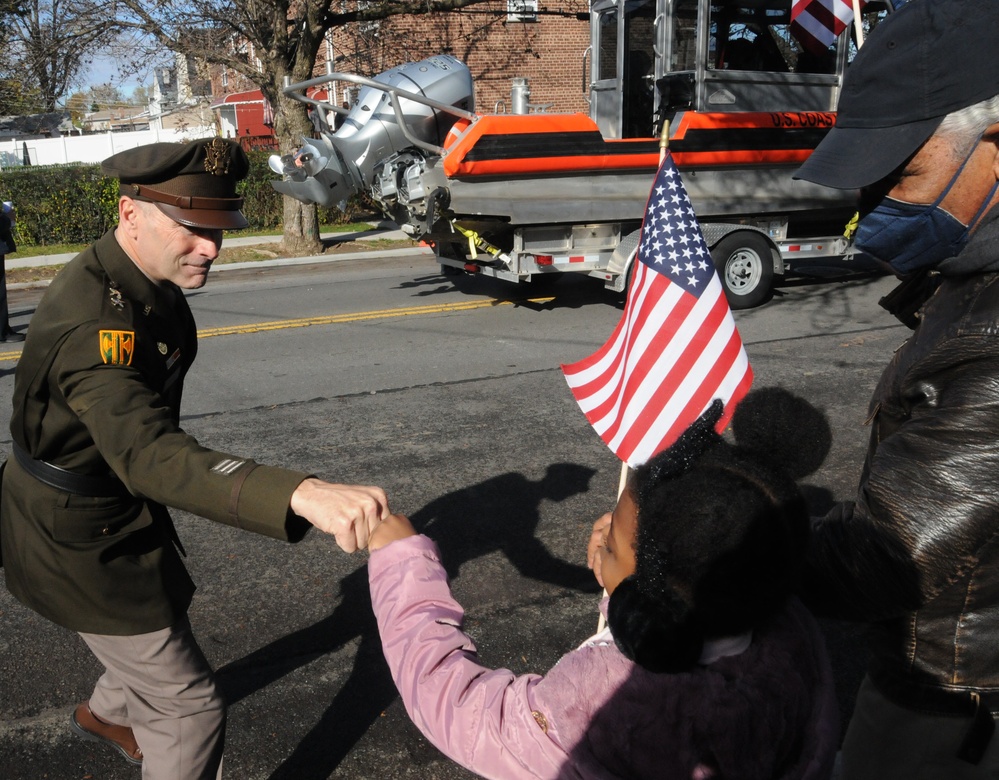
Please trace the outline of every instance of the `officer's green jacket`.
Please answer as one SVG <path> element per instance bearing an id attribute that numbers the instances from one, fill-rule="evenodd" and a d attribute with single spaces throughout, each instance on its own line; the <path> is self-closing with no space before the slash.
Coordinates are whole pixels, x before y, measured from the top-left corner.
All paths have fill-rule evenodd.
<path id="1" fill-rule="evenodd" d="M 206 449 L 178 426 L 183 382 L 197 351 L 195 322 L 180 288 L 152 283 L 125 254 L 110 231 L 67 265 L 52 283 L 34 314 L 16 372 L 11 429 L 13 441 L 32 457 L 82 475 L 118 475 L 125 489 L 116 497 L 89 497 L 67 493 L 41 483 L 10 457 L 4 471 L 0 516 L 0 540 L 7 587 L 16 598 L 53 622 L 78 632 L 120 635 L 145 633 L 173 625 L 187 610 L 195 589 L 177 550 L 176 534 L 164 505 L 279 539 L 298 541 L 311 526 L 289 510 L 290 496 L 307 474 L 257 464 L 245 458 Z"/>

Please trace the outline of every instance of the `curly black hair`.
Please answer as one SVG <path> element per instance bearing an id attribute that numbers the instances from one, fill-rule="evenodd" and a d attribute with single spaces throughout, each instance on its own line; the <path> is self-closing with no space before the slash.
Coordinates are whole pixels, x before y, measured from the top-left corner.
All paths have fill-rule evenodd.
<path id="1" fill-rule="evenodd" d="M 608 621 L 616 642 L 624 654 L 652 672 L 676 672 L 691 668 L 699 660 L 706 639 L 741 634 L 759 625 L 780 610 L 792 590 L 804 555 L 810 526 L 807 505 L 793 478 L 762 450 L 728 444 L 713 430 L 722 413 L 722 402 L 716 401 L 671 447 L 638 468 L 629 484 L 638 510 L 635 573 L 618 585 L 610 599 Z"/>

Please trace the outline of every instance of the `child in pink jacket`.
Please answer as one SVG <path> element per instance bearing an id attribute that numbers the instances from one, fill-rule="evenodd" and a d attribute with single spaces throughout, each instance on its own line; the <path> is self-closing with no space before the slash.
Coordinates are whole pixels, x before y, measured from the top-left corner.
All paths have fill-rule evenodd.
<path id="1" fill-rule="evenodd" d="M 453 760 L 485 778 L 706 780 L 710 778 L 813 779 L 829 777 L 839 735 L 832 677 L 820 634 L 808 612 L 789 595 L 808 537 L 808 510 L 793 480 L 753 452 L 724 442 L 713 430 L 722 406 L 718 401 L 672 447 L 637 469 L 613 511 L 596 521 L 589 549 L 590 564 L 610 598 L 603 603 L 609 627 L 566 655 L 545 676 L 488 669 L 479 664 L 473 640 L 461 631 L 463 610 L 452 597 L 436 546 L 398 514 L 377 527 L 370 542 L 369 581 L 385 656 L 408 713 L 426 737 Z"/>

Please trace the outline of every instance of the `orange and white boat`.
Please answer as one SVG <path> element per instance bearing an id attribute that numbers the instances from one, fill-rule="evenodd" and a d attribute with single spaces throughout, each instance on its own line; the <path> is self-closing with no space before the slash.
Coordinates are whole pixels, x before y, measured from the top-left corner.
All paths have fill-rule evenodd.
<path id="1" fill-rule="evenodd" d="M 286 92 L 311 105 L 324 131 L 294 155 L 272 158 L 272 168 L 284 177 L 274 188 L 304 201 L 332 205 L 358 192 L 367 192 L 391 219 L 434 247 L 442 267 L 521 281 L 567 270 L 590 273 L 614 290 L 624 289 L 651 183 L 660 160 L 660 141 L 666 141 L 692 202 L 733 307 L 753 306 L 769 296 L 773 278 L 805 260 L 841 263 L 851 252 L 842 230 L 854 209 L 854 195 L 791 178 L 832 125 L 843 70 L 857 47 L 858 33 L 891 10 L 886 0 L 869 0 L 858 22 L 823 48 L 797 40 L 791 21 L 792 0 L 596 0 L 591 4 L 592 62 L 588 70 L 591 114 L 529 113 L 523 83 L 514 83 L 511 114 L 479 114 L 474 109 L 474 86 L 467 66 L 448 54 L 396 67 L 371 79 L 338 72 L 287 87 Z M 305 96 L 309 89 L 342 81 L 358 89 L 356 104 L 347 109 Z"/>

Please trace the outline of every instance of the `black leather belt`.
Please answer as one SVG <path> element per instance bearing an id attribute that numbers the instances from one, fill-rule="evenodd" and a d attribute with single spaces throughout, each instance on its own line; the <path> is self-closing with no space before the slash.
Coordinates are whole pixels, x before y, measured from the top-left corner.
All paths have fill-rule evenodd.
<path id="1" fill-rule="evenodd" d="M 87 497 L 115 497 L 129 494 L 123 483 L 115 476 L 85 475 L 72 472 L 41 460 L 34 459 L 14 441 L 12 447 L 15 458 L 20 467 L 40 482 L 61 491 Z"/>

